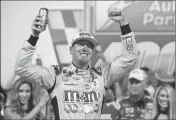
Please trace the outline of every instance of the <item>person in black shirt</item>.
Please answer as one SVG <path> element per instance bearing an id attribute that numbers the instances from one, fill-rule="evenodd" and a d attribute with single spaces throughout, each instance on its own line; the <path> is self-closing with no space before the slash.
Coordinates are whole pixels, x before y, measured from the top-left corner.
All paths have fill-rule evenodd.
<path id="1" fill-rule="evenodd" d="M 119 116 L 118 114 L 117 119 L 121 119 L 119 120 L 126 119 L 124 120 L 128 119 L 132 120 L 145 119 L 149 118 L 149 117 L 151 114 L 152 109 L 153 105 L 153 100 L 149 98 L 149 97 L 145 95 L 146 79 L 147 75 L 146 74 L 143 70 L 139 69 L 135 69 L 130 72 L 128 80 L 129 80 L 128 83 L 129 96 L 120 101 Z"/>

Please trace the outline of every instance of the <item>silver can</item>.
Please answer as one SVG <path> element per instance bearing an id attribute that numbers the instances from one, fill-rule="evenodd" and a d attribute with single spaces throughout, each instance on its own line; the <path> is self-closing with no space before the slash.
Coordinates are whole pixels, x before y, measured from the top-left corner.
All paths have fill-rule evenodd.
<path id="1" fill-rule="evenodd" d="M 42 20 L 44 20 L 41 22 L 46 22 L 48 17 L 48 9 L 46 8 L 40 8 L 39 12 L 40 13 L 38 14 L 42 16 Z"/>
<path id="2" fill-rule="evenodd" d="M 44 24 L 44 26 L 42 27 L 46 28 L 48 17 L 48 9 L 46 8 L 40 8 L 39 13 L 39 15 L 43 16 L 42 17 L 42 21 Z M 41 28 L 41 26 L 37 26 L 40 28 Z"/>

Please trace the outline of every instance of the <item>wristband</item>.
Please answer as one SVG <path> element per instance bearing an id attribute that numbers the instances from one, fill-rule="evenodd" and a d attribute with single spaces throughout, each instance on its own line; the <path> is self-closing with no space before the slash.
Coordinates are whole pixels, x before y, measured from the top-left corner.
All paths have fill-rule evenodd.
<path id="1" fill-rule="evenodd" d="M 40 37 L 35 37 L 31 35 L 29 39 L 27 41 L 33 46 L 35 46 L 39 38 Z"/>
<path id="2" fill-rule="evenodd" d="M 127 34 L 131 32 L 132 32 L 130 28 L 129 24 L 122 26 L 120 26 L 122 34 L 123 35 Z"/>

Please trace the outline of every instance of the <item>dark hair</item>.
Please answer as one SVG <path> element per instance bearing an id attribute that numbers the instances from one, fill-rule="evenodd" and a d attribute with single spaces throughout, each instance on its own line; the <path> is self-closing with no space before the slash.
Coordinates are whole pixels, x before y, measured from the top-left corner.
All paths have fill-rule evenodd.
<path id="1" fill-rule="evenodd" d="M 19 85 L 18 88 L 18 92 L 20 87 L 20 86 L 24 84 L 28 84 L 30 86 L 31 90 L 31 95 L 28 102 L 28 107 L 26 111 L 27 113 L 31 111 L 32 110 L 34 106 L 33 101 L 33 94 L 32 96 L 33 87 L 32 83 L 26 81 L 22 81 Z"/>
<path id="2" fill-rule="evenodd" d="M 5 91 L 1 86 L 0 84 L 0 99 L 3 104 L 5 104 L 7 99 L 7 95 Z M 2 105 L 1 107 L 0 105 L 0 110 L 3 109 Z"/>
<path id="3" fill-rule="evenodd" d="M 0 84 L 0 94 L 1 94 L 3 95 L 4 99 L 4 100 L 5 103 L 7 99 L 7 95 L 5 91 Z M 1 98 L 2 96 L 0 95 L 0 98 L 2 101 L 3 99 Z"/>
<path id="4" fill-rule="evenodd" d="M 28 113 L 34 108 L 33 98 L 33 94 L 32 90 L 33 92 L 33 87 L 32 83 L 29 82 L 24 80 L 20 80 L 21 78 L 16 82 L 15 86 L 16 85 L 15 87 L 16 91 L 15 89 L 16 95 L 15 99 L 12 100 L 12 106 L 17 109 L 17 113 L 18 113 L 23 116 L 25 112 Z M 31 89 L 31 93 L 30 97 L 28 101 L 28 105 L 27 110 L 23 110 L 21 107 L 21 104 L 18 97 L 17 96 L 20 86 L 24 84 L 28 84 L 29 85 Z"/>

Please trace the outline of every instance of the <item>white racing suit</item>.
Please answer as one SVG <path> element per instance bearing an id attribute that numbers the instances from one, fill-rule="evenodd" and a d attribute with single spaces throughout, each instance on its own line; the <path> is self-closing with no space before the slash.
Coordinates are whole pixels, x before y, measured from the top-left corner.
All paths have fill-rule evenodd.
<path id="1" fill-rule="evenodd" d="M 18 75 L 42 87 L 43 88 L 47 89 L 53 99 L 52 98 L 52 103 L 55 114 L 55 119 L 96 119 L 101 119 L 101 111 L 103 99 L 103 96 L 105 92 L 105 87 L 108 87 L 121 78 L 125 74 L 129 72 L 134 66 L 136 62 L 137 54 L 137 46 L 133 32 L 120 36 L 123 44 L 123 50 L 122 55 L 118 57 L 111 63 L 106 67 L 101 70 L 100 68 L 90 68 L 87 70 L 81 70 L 77 68 L 71 63 L 68 67 L 54 66 L 48 67 L 38 66 L 31 64 L 33 55 L 36 49 L 35 47 L 31 45 L 28 41 L 26 41 L 19 53 L 15 66 L 15 70 Z M 34 39 L 31 36 L 30 39 Z"/>

